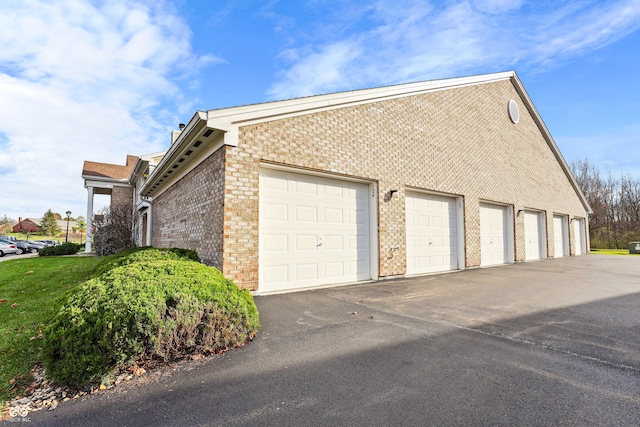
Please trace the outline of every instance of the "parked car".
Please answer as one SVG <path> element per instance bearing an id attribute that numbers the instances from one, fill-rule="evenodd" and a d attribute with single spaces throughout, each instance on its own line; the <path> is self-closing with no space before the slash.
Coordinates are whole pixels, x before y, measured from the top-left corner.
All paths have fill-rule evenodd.
<path id="1" fill-rule="evenodd" d="M 30 248 L 27 244 L 12 240 L 0 238 L 0 242 L 10 245 L 15 245 L 18 249 L 18 254 L 23 254 L 27 252 L 30 252 Z"/>
<path id="2" fill-rule="evenodd" d="M 14 241 L 10 240 L 0 239 L 0 241 L 10 244 L 15 244 L 16 246 L 19 250 L 19 254 L 22 254 L 33 251 L 30 245 L 24 241 L 20 240 L 16 240 Z"/>
<path id="3" fill-rule="evenodd" d="M 26 240 L 16 240 L 16 244 L 20 247 L 20 245 L 21 245 L 25 246 L 26 252 L 36 252 L 36 248 L 32 247 L 34 246 Z"/>
<path id="4" fill-rule="evenodd" d="M 7 243 L 4 242 L 6 241 L 0 241 L 0 257 L 2 257 L 6 255 L 7 254 L 12 254 L 10 253 L 16 254 L 20 251 L 19 250 L 15 244 Z"/>
<path id="5" fill-rule="evenodd" d="M 47 247 L 47 245 L 41 242 L 35 241 L 26 241 L 32 249 L 32 251 L 39 252 L 42 248 Z"/>
<path id="6" fill-rule="evenodd" d="M 5 235 L 0 235 L 0 240 L 5 240 L 14 241 L 17 239 L 13 236 Z"/>
<path id="7" fill-rule="evenodd" d="M 47 246 L 56 246 L 60 244 L 58 241 L 54 240 L 38 240 L 37 243 L 42 243 L 46 245 Z"/>

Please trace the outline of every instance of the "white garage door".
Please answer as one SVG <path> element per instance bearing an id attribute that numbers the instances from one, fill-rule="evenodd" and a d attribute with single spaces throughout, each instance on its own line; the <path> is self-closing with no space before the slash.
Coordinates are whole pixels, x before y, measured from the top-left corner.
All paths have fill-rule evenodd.
<path id="1" fill-rule="evenodd" d="M 260 293 L 290 290 L 316 286 L 352 282 L 370 279 L 370 244 L 369 193 L 367 184 L 358 183 L 271 169 L 262 169 L 260 173 L 259 238 L 259 289 Z"/>
<path id="2" fill-rule="evenodd" d="M 581 255 L 587 253 L 586 247 L 585 228 L 585 223 L 584 219 L 580 219 L 576 218 L 573 223 L 574 227 L 574 237 L 575 241 L 574 242 L 576 250 L 576 255 Z"/>
<path id="3" fill-rule="evenodd" d="M 545 246 L 546 248 L 546 239 L 545 239 L 543 215 L 541 212 L 529 211 L 524 211 L 525 237 L 525 260 L 537 260 L 544 259 L 546 256 Z"/>
<path id="4" fill-rule="evenodd" d="M 406 203 L 407 270 L 407 274 L 418 274 L 448 271 L 458 269 L 458 260 L 456 199 L 452 197 L 419 193 L 407 193 L 405 197 Z"/>
<path id="5" fill-rule="evenodd" d="M 566 217 L 564 216 L 554 215 L 553 219 L 554 231 L 554 235 L 555 257 L 563 257 L 569 255 L 568 246 L 568 234 Z"/>
<path id="6" fill-rule="evenodd" d="M 480 204 L 480 224 L 481 246 L 481 266 L 498 265 L 510 262 L 509 250 L 508 215 L 506 206 L 502 206 L 490 204 Z"/>

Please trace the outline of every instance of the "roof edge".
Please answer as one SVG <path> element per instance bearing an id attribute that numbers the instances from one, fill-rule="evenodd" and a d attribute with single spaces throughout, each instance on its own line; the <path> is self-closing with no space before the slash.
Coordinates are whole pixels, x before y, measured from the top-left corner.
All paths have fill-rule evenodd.
<path id="1" fill-rule="evenodd" d="M 587 200 L 584 194 L 581 190 L 575 178 L 555 141 L 539 113 L 532 101 L 518 76 L 514 71 L 511 79 L 517 91 L 523 100 L 526 102 L 528 110 L 531 112 L 535 122 L 543 134 L 553 153 L 578 196 L 588 214 L 593 213 L 592 209 Z"/>
<path id="2" fill-rule="evenodd" d="M 409 96 L 421 93 L 486 83 L 513 78 L 515 71 L 497 73 L 426 81 L 333 93 L 257 104 L 206 111 L 209 127 L 219 125 L 218 129 L 226 131 L 229 125 L 238 125 L 243 122 L 252 121 L 267 121 L 274 120 L 283 116 L 305 114 L 318 110 L 344 107 L 356 104 L 374 102 L 392 98 Z"/>

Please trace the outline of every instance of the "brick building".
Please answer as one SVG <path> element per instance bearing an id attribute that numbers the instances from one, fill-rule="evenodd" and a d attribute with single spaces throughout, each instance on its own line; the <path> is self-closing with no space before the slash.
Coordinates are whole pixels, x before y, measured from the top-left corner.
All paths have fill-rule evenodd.
<path id="1" fill-rule="evenodd" d="M 24 218 L 19 218 L 18 222 L 12 226 L 12 233 L 18 233 L 27 232 L 34 233 L 38 232 L 40 225 L 40 219 Z"/>
<path id="2" fill-rule="evenodd" d="M 588 253 L 587 215 L 590 209 L 555 143 L 514 71 L 478 76 L 406 84 L 223 109 L 197 112 L 150 171 L 142 162 L 128 178 L 138 209 L 144 200 L 144 241 L 159 247 L 183 247 L 196 250 L 205 263 L 216 266 L 240 286 L 267 293 L 417 274 L 426 274 Z"/>
<path id="3" fill-rule="evenodd" d="M 12 232 L 17 233 L 29 232 L 30 233 L 35 233 L 39 232 L 41 224 L 41 219 L 37 218 L 19 218 L 18 222 L 12 227 Z M 61 232 L 61 236 L 67 235 L 66 234 L 67 223 L 66 218 L 62 220 L 56 220 L 56 224 L 58 228 Z M 70 232 L 77 227 L 77 222 L 74 220 L 70 220 L 68 223 Z"/>

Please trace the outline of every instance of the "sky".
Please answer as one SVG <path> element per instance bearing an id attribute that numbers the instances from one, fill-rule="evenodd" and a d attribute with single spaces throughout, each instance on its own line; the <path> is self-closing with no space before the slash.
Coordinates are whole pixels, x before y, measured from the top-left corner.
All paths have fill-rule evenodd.
<path id="1" fill-rule="evenodd" d="M 83 160 L 124 164 L 127 154 L 142 155 L 168 149 L 171 130 L 188 121 L 197 111 L 319 94 L 428 80 L 515 70 L 567 162 L 586 159 L 604 173 L 640 175 L 640 0 L 591 1 L 587 0 L 457 0 L 443 1 L 413 0 L 346 1 L 340 0 L 171 0 L 1 0 L 0 11 L 0 216 L 41 218 L 47 209 L 86 216 L 87 196 L 81 176 Z M 109 202 L 104 196 L 96 197 L 96 211 Z"/>

